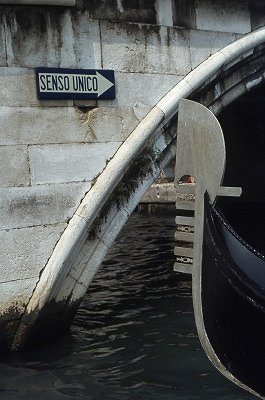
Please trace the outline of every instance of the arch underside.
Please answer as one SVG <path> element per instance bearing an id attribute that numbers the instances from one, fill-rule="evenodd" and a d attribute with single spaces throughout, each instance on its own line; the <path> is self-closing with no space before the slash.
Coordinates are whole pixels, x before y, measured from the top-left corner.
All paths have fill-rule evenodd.
<path id="1" fill-rule="evenodd" d="M 44 301 L 32 302 L 28 306 L 21 320 L 10 348 L 14 350 L 29 346 L 34 342 L 59 335 L 69 327 L 79 305 L 102 261 L 118 234 L 146 191 L 158 177 L 162 169 L 175 157 L 176 149 L 177 123 L 177 109 L 175 113 L 168 121 L 161 121 L 154 130 L 152 137 L 148 139 L 138 154 L 133 157 L 127 168 L 122 171 L 122 177 L 105 200 L 99 207 L 91 225 L 84 219 L 84 226 L 86 226 L 74 249 L 63 262 L 64 264 Z M 248 56 L 230 65 L 220 69 L 197 89 L 187 97 L 204 105 L 217 115 L 238 98 L 265 83 L 265 50 L 261 47 Z"/>

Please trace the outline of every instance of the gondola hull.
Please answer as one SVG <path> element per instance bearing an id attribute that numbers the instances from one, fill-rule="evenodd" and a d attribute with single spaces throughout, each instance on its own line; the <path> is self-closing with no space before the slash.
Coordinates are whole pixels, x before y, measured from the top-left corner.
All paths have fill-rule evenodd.
<path id="1" fill-rule="evenodd" d="M 226 370 L 240 383 L 263 397 L 265 393 L 265 370 L 264 366 L 265 352 L 265 259 L 235 233 L 221 214 L 217 213 L 205 196 L 204 225 L 201 272 L 201 293 L 202 321 L 207 338 L 217 358 Z"/>

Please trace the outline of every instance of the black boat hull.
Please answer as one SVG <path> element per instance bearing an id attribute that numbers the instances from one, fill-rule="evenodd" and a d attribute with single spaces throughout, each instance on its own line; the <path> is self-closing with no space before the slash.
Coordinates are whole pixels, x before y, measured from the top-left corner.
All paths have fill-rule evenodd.
<path id="1" fill-rule="evenodd" d="M 265 283 L 265 259 L 235 234 L 220 214 L 216 213 L 206 197 L 205 204 L 204 233 L 202 254 L 201 285 L 201 300 L 203 324 L 207 337 L 216 356 L 227 371 L 241 383 L 260 395 L 265 397 L 265 369 L 264 365 L 265 355 L 265 293 L 264 289 Z"/>

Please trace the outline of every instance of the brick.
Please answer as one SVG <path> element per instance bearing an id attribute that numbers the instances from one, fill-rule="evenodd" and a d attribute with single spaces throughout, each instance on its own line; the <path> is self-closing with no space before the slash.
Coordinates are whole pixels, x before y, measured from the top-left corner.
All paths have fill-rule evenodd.
<path id="1" fill-rule="evenodd" d="M 57 224 L 59 225 L 37 226 L 28 228 L 14 229 L 0 231 L 1 272 L 0 283 L 21 279 L 28 279 L 34 277 L 39 277 L 40 272 L 44 267 L 62 233 L 66 226 L 66 224 Z"/>
<path id="2" fill-rule="evenodd" d="M 29 151 L 30 165 L 33 184 L 39 184 L 59 182 L 67 182 L 90 181 L 96 177 L 104 168 L 107 160 L 111 158 L 121 144 L 116 142 L 112 142 L 105 144 L 101 143 L 61 145 L 33 146 L 30 146 Z"/>
<path id="3" fill-rule="evenodd" d="M 123 23 L 110 23 L 105 21 L 101 23 L 103 67 L 115 70 L 121 72 L 139 72 L 168 74 L 185 75 L 190 71 L 190 63 L 188 30 L 178 28 L 153 25 L 147 25 Z"/>
<path id="4" fill-rule="evenodd" d="M 0 196 L 1 200 L 0 207 L 0 230 L 14 228 L 31 227 L 29 226 L 55 224 L 68 221 L 72 216 L 85 194 L 91 187 L 90 182 L 82 183 L 41 185 L 32 187 L 8 188 L 4 188 L 0 189 Z"/>
<path id="5" fill-rule="evenodd" d="M 0 160 L 1 168 L 0 183 L 0 187 L 19 186 L 24 186 L 29 185 L 29 168 L 28 161 L 27 146 L 0 146 Z"/>

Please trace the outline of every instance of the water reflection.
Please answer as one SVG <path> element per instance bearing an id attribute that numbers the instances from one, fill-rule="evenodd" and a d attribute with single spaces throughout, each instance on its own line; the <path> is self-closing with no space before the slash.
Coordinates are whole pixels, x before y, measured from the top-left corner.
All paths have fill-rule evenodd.
<path id="1" fill-rule="evenodd" d="M 191 283 L 189 278 L 174 273 L 172 267 L 174 261 L 173 246 L 174 218 L 164 216 L 156 217 L 136 213 L 125 227 L 116 244 L 111 250 L 100 271 L 97 275 L 76 316 L 70 335 L 59 340 L 24 354 L 10 356 L 0 362 L 0 398 L 7 400 L 63 400 L 67 399 L 106 400 L 201 400 L 245 400 L 254 398 L 229 382 L 214 369 L 206 358 L 198 340 L 193 318 L 191 295 Z"/>

